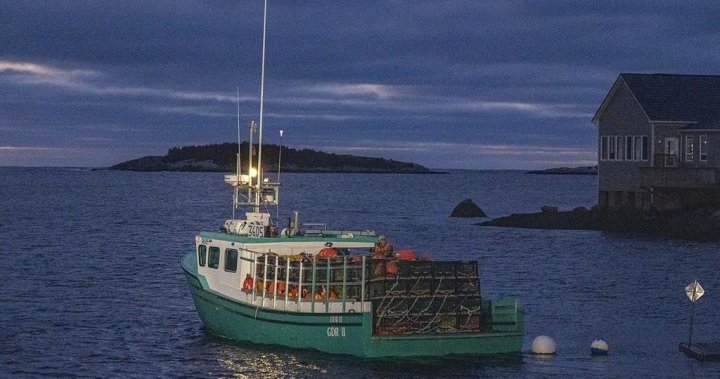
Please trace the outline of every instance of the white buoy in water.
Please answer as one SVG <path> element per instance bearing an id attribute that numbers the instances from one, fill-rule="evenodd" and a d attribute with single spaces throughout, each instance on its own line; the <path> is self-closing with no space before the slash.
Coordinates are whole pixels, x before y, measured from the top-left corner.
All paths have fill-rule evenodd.
<path id="1" fill-rule="evenodd" d="M 556 344 L 554 340 L 550 337 L 542 335 L 535 338 L 532 343 L 532 353 L 540 355 L 551 355 L 556 353 Z"/>
<path id="2" fill-rule="evenodd" d="M 604 340 L 594 340 L 591 345 L 591 355 L 607 355 L 609 350 L 608 345 Z"/>

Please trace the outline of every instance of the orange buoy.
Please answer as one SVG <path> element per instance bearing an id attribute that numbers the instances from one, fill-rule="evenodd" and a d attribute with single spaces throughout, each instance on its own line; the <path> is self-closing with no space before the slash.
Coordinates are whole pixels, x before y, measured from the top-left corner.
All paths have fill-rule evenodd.
<path id="1" fill-rule="evenodd" d="M 293 297 L 293 298 L 297 297 L 298 292 L 297 290 L 297 286 L 291 286 L 288 295 L 289 297 Z"/>
<path id="2" fill-rule="evenodd" d="M 415 260 L 417 257 L 414 251 L 412 250 L 407 249 L 405 250 L 401 250 L 396 253 L 396 257 L 400 260 L 406 261 L 409 260 Z"/>
<path id="3" fill-rule="evenodd" d="M 386 265 L 385 270 L 387 275 L 393 275 L 391 276 L 397 275 L 398 271 L 398 267 L 396 262 L 392 261 L 390 261 L 386 263 Z"/>
<path id="4" fill-rule="evenodd" d="M 336 257 L 337 255 L 337 250 L 331 247 L 326 247 L 319 251 L 317 255 L 318 258 L 327 258 Z"/>
<path id="5" fill-rule="evenodd" d="M 278 294 L 284 294 L 286 290 L 286 283 L 283 281 L 277 281 L 275 287 L 276 287 L 275 289 Z"/>
<path id="6" fill-rule="evenodd" d="M 247 292 L 251 292 L 253 287 L 253 279 L 250 274 L 247 274 L 245 280 L 244 280 L 242 289 Z"/>

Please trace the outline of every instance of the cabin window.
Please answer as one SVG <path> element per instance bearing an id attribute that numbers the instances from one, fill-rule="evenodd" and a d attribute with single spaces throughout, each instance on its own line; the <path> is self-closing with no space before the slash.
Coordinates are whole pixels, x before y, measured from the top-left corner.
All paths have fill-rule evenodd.
<path id="1" fill-rule="evenodd" d="M 642 158 L 640 158 L 644 161 L 647 161 L 649 157 L 649 137 L 645 135 L 646 136 L 642 136 L 642 143 L 641 147 L 642 151 Z"/>
<path id="2" fill-rule="evenodd" d="M 702 161 L 707 161 L 708 159 L 708 146 L 707 135 L 700 135 L 699 138 L 699 160 Z"/>
<path id="3" fill-rule="evenodd" d="M 623 142 L 623 137 L 621 136 L 616 136 L 616 147 L 617 149 L 616 160 L 621 161 L 623 160 L 623 155 L 624 157 L 623 150 L 624 145 Z"/>
<path id="4" fill-rule="evenodd" d="M 197 248 L 198 262 L 199 266 L 203 266 L 204 267 L 206 263 L 207 247 L 206 245 L 199 245 Z"/>
<path id="5" fill-rule="evenodd" d="M 603 161 L 608 159 L 608 137 L 606 136 L 602 136 L 601 139 L 601 143 L 600 147 L 601 155 L 600 157 Z"/>
<path id="6" fill-rule="evenodd" d="M 225 271 L 230 272 L 236 272 L 237 268 L 238 254 L 238 250 L 234 249 L 229 249 L 229 248 L 225 250 L 225 260 L 224 267 Z"/>
<path id="7" fill-rule="evenodd" d="M 217 247 L 212 246 L 209 248 L 209 252 L 208 267 L 216 269 L 219 267 L 220 249 Z"/>
<path id="8" fill-rule="evenodd" d="M 690 135 L 689 135 L 685 137 L 685 161 L 693 161 L 694 159 L 694 152 L 695 148 L 694 141 L 694 137 Z"/>
<path id="9" fill-rule="evenodd" d="M 608 159 L 612 161 L 617 159 L 616 158 L 616 138 L 612 137 L 609 137 L 609 150 Z"/>

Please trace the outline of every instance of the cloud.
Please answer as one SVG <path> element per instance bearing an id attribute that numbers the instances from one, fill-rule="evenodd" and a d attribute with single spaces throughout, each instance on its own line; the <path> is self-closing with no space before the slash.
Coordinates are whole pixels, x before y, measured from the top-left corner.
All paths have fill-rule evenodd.
<path id="1" fill-rule="evenodd" d="M 338 97 L 369 97 L 384 100 L 401 96 L 404 92 L 400 87 L 389 85 L 365 83 L 357 84 L 329 83 L 306 86 L 305 89 L 309 92 L 314 92 L 326 95 L 330 95 Z"/>
<path id="2" fill-rule="evenodd" d="M 4 73 L 10 76 L 10 80 L 15 83 L 20 85 L 24 84 L 37 85 L 47 85 L 56 86 L 73 89 L 80 89 L 85 86 L 88 79 L 97 77 L 98 73 L 91 70 L 66 70 L 46 65 L 28 62 L 24 62 L 4 61 L 0 60 L 0 74 Z"/>
<path id="3" fill-rule="evenodd" d="M 0 146 L 0 151 L 5 152 L 33 152 L 56 151 L 65 151 L 70 149 L 65 148 L 51 147 L 46 147 L 24 146 Z"/>
<path id="4" fill-rule="evenodd" d="M 0 73 L 18 74 L 10 77 L 10 81 L 17 85 L 43 85 L 52 86 L 98 96 L 107 96 L 152 97 L 169 99 L 205 101 L 211 100 L 221 102 L 254 101 L 257 97 L 247 96 L 238 97 L 227 93 L 219 93 L 192 91 L 182 91 L 133 86 L 102 85 L 101 79 L 109 80 L 113 79 L 92 70 L 68 70 L 50 66 L 27 62 L 0 61 Z"/>

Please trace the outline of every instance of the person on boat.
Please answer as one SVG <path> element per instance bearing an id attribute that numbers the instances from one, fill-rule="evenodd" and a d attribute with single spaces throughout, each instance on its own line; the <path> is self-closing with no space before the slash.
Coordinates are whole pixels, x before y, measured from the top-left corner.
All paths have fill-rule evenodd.
<path id="1" fill-rule="evenodd" d="M 317 255 L 318 258 L 332 258 L 337 256 L 338 255 L 338 251 L 334 248 L 333 247 L 333 243 L 331 242 L 326 242 L 323 249 L 320 250 Z"/>
<path id="2" fill-rule="evenodd" d="M 386 271 L 386 265 L 384 261 L 385 260 L 393 256 L 393 246 L 389 242 L 386 236 L 380 235 L 377 241 L 374 246 L 371 250 L 371 257 L 376 260 L 376 265 L 373 271 L 373 277 L 381 277 L 385 275 Z"/>
<path id="3" fill-rule="evenodd" d="M 249 273 L 248 273 L 243 283 L 243 291 L 250 292 L 252 292 L 253 286 L 253 279 Z"/>
<path id="4" fill-rule="evenodd" d="M 374 246 L 371 250 L 372 254 L 372 258 L 377 259 L 391 258 L 393 254 L 393 246 L 389 242 L 386 236 L 380 235 L 377 241 Z"/>

